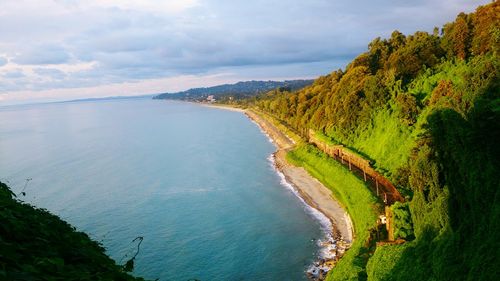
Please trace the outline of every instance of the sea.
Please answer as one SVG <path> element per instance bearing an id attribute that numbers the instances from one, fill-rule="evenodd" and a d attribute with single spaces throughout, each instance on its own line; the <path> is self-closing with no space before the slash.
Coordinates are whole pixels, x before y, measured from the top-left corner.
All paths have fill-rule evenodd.
<path id="1" fill-rule="evenodd" d="M 133 274 L 152 280 L 307 280 L 305 271 L 318 257 L 320 251 L 319 240 L 324 238 L 328 230 L 318 214 L 304 203 L 276 171 L 270 156 L 276 148 L 264 133 L 242 113 L 183 102 L 136 98 L 138 99 L 82 101 L 0 107 L 0 180 L 9 184 L 20 200 L 54 213 L 102 244 L 106 253 L 121 265 L 137 253 Z"/>

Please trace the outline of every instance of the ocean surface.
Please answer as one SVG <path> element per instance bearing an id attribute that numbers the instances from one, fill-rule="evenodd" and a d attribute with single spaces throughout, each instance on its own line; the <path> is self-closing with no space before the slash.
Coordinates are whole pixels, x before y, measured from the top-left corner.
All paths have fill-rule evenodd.
<path id="1" fill-rule="evenodd" d="M 317 243 L 326 234 L 314 214 L 282 181 L 274 169 L 269 157 L 275 148 L 257 126 L 241 113 L 179 102 L 142 99 L 94 101 L 0 107 L 0 180 L 7 181 L 15 193 L 21 193 L 28 178 L 23 200 L 51 211 L 103 244 L 110 256 L 122 264 L 135 253 L 137 242 L 131 241 L 138 236 L 144 237 L 135 264 L 134 274 L 145 278 L 165 280 L 306 280 L 305 271 L 314 260 L 319 250 Z"/>

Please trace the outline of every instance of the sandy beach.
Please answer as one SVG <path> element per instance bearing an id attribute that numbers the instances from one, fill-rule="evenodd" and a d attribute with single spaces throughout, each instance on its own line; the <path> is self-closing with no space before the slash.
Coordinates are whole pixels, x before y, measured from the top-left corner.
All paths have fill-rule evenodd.
<path id="1" fill-rule="evenodd" d="M 231 106 L 229 106 L 217 104 L 204 103 L 196 102 L 195 104 L 208 107 L 216 108 L 221 109 L 238 112 L 245 112 L 245 110 L 243 109 Z"/>
<path id="2" fill-rule="evenodd" d="M 287 151 L 293 148 L 295 144 L 294 141 L 287 136 L 270 122 L 254 112 L 246 109 L 245 114 L 259 125 L 263 131 L 267 133 L 272 138 L 276 145 L 278 150 L 275 154 L 276 167 L 284 174 L 286 180 L 299 192 L 302 197 L 309 205 L 323 213 L 332 222 L 333 230 L 333 238 L 339 241 L 342 240 L 348 243 L 352 243 L 353 238 L 353 229 L 351 219 L 339 202 L 335 200 L 331 191 L 315 178 L 310 175 L 304 168 L 291 165 L 286 160 L 286 155 Z"/>

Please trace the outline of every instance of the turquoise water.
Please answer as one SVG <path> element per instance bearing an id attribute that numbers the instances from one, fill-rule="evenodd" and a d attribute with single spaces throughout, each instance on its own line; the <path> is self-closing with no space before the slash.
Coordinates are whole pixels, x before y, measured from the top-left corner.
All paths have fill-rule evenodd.
<path id="1" fill-rule="evenodd" d="M 138 236 L 144 237 L 136 263 L 134 274 L 147 278 L 165 280 L 186 280 L 194 278 L 202 280 L 304 280 L 307 267 L 312 263 L 318 252 L 316 240 L 324 236 L 320 223 L 292 192 L 282 185 L 268 158 L 275 149 L 264 134 L 241 113 L 177 102 L 137 99 L 131 100 L 99 101 L 20 106 L 0 108 L 0 180 L 9 182 L 16 193 L 21 191 L 27 178 L 32 178 L 27 187 L 25 201 L 50 210 L 103 244 L 111 257 L 122 263 L 133 253 L 137 244 L 131 241 Z"/>

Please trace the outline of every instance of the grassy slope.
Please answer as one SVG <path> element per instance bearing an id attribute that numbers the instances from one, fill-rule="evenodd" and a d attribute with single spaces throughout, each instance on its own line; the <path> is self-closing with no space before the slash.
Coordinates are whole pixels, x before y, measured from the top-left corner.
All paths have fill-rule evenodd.
<path id="1" fill-rule="evenodd" d="M 136 278 L 129 275 L 109 257 L 105 254 L 105 250 L 96 242 L 91 240 L 85 233 L 79 232 L 58 217 L 45 210 L 36 208 L 15 199 L 7 186 L 0 181 L 0 280 L 144 280 L 140 278 Z"/>
<path id="2" fill-rule="evenodd" d="M 377 198 L 367 189 L 362 181 L 352 174 L 344 167 L 314 147 L 309 145 L 302 145 L 291 151 L 287 156 L 288 160 L 295 165 L 304 167 L 309 173 L 315 177 L 332 190 L 335 197 L 338 200 L 346 207 L 352 219 L 355 230 L 355 240 L 352 246 L 336 266 L 329 276 L 329 280 L 358 280 L 358 278 L 366 275 L 365 270 L 366 261 L 368 257 L 366 243 L 369 237 L 369 230 L 375 226 L 380 206 L 377 202 Z"/>
<path id="3" fill-rule="evenodd" d="M 405 252 L 409 251 L 414 248 L 417 242 L 413 241 L 402 245 L 390 245 L 378 247 L 367 265 L 367 269 L 369 280 L 397 280 L 397 278 L 390 278 L 396 265 Z M 408 91 L 414 95 L 418 96 L 423 100 L 428 100 L 433 90 L 440 80 L 457 80 L 458 73 L 463 66 L 463 62 L 458 62 L 458 66 L 450 62 L 445 62 L 433 71 L 430 69 L 413 81 L 410 86 Z M 387 140 L 388 134 L 384 136 L 386 130 L 382 124 L 387 123 L 389 128 L 388 131 L 396 131 L 403 126 L 397 123 L 395 128 L 393 122 L 395 118 L 386 113 L 381 112 L 377 114 L 374 123 L 379 123 L 383 126 L 374 126 L 375 132 L 359 141 L 361 150 L 366 151 L 375 150 L 367 145 L 374 142 L 374 147 L 379 147 L 377 137 L 382 137 L 382 140 Z M 397 148 L 407 150 L 401 156 L 401 162 L 396 165 L 384 165 L 390 170 L 395 171 L 395 167 L 405 164 L 410 154 L 410 150 L 415 146 L 407 144 L 414 144 L 417 138 L 417 134 L 411 132 L 409 128 L 404 128 L 406 133 L 402 136 L 390 138 L 392 143 L 391 148 Z M 427 123 L 427 117 L 430 113 L 430 109 L 426 108 L 418 118 L 416 127 L 420 128 Z M 381 159 L 384 153 L 380 154 L 367 152 L 370 156 L 375 155 L 375 159 Z M 388 153 L 391 150 L 382 149 L 382 152 Z M 428 206 L 429 210 L 433 209 Z"/>
<path id="4" fill-rule="evenodd" d="M 498 234 L 498 227 L 491 227 L 491 222 L 497 220 L 498 212 L 478 211 L 473 206 L 482 200 L 474 201 L 470 194 L 484 196 L 487 186 L 495 186 L 493 173 L 488 173 L 484 168 L 491 169 L 495 164 L 491 163 L 487 151 L 484 155 L 484 145 L 473 149 L 477 140 L 468 144 L 466 139 L 474 135 L 474 124 L 470 124 L 474 117 L 461 115 L 455 112 L 448 122 L 445 118 L 444 127 L 432 130 L 433 124 L 429 121 L 439 116 L 448 116 L 450 109 L 426 106 L 421 112 L 411 135 L 415 141 L 419 134 L 426 131 L 431 133 L 433 141 L 444 139 L 445 145 L 435 145 L 444 171 L 456 161 L 450 171 L 445 174 L 448 183 L 432 203 L 426 203 L 421 194 L 416 193 L 410 205 L 417 233 L 417 240 L 405 244 L 379 247 L 367 265 L 369 280 L 404 280 L 411 277 L 421 280 L 451 280 L 455 278 L 474 280 L 489 280 L 487 276 L 495 276 L 494 266 L 487 263 L 481 265 L 481 273 L 475 277 L 468 275 L 475 269 L 465 269 L 475 263 L 476 248 L 483 244 L 496 245 L 498 251 L 498 242 L 485 242 L 489 240 L 496 240 L 490 234 Z M 440 81 L 452 81 L 455 90 L 466 92 L 466 85 L 464 77 L 469 77 L 486 62 L 492 58 L 485 58 L 469 62 L 459 61 L 446 61 L 433 69 L 429 69 L 412 82 L 408 91 L 426 102 L 431 98 L 432 92 Z M 455 226 L 449 221 L 459 212 L 449 205 L 455 200 L 463 202 L 455 207 L 471 208 L 461 216 Z M 471 181 L 456 193 L 450 191 L 449 187 L 459 188 L 461 184 L 451 182 L 453 178 L 461 178 Z M 485 125 L 480 126 L 479 133 L 494 133 L 498 128 L 490 127 L 488 132 Z M 394 142 L 400 142 L 399 146 L 406 146 L 406 139 L 396 138 Z M 475 97 L 462 96 L 464 102 L 474 102 Z M 476 228 L 466 229 L 470 221 Z M 490 137 L 483 140 L 486 142 L 494 140 Z M 489 200 L 496 202 L 494 194 Z M 470 201 L 470 207 L 465 204 L 466 200 Z M 457 160 L 453 158 L 462 158 L 468 160 Z M 464 169 L 461 174 L 455 171 Z M 452 124 L 460 121 L 460 125 Z M 484 160 L 476 160 L 485 156 Z"/>
<path id="5" fill-rule="evenodd" d="M 413 129 L 402 125 L 400 121 L 392 109 L 388 107 L 376 112 L 372 117 L 370 123 L 364 126 L 360 126 L 352 136 L 356 136 L 345 139 L 345 143 L 341 143 L 333 139 L 318 131 L 316 132 L 315 136 L 322 141 L 331 144 L 343 144 L 354 153 L 358 154 L 367 159 L 371 160 L 373 167 L 385 175 L 390 177 L 392 173 L 402 166 L 406 164 L 412 148 L 415 146 L 416 136 Z"/>
<path id="6" fill-rule="evenodd" d="M 408 192 L 411 200 L 408 204 L 413 225 L 415 240 L 402 245 L 378 247 L 367 265 L 368 280 L 497 280 L 500 273 L 498 254 L 500 250 L 500 194 L 498 174 L 500 167 L 498 141 L 500 137 L 500 87 L 498 77 L 500 66 L 498 58 L 500 28 L 498 0 L 479 8 L 472 15 L 460 14 L 455 22 L 445 25 L 440 36 L 418 33 L 405 38 L 396 32 L 391 35 L 391 39 L 381 41 L 377 39 L 370 43 L 369 51 L 359 56 L 343 71 L 335 71 L 326 76 L 318 78 L 312 86 L 299 92 L 263 96 L 256 105 L 302 132 L 310 128 L 323 132 L 326 139 L 338 142 L 375 162 L 376 168 Z M 327 161 L 313 151 L 301 151 L 290 153 L 314 175 L 324 180 L 341 174 L 321 168 Z M 334 270 L 330 277 L 355 278 L 355 272 L 360 272 L 357 264 L 351 262 L 352 269 Z M 340 264 L 349 264 L 348 258 Z"/>
<path id="7" fill-rule="evenodd" d="M 375 161 L 374 166 L 389 175 L 407 162 L 411 149 L 415 146 L 415 141 L 411 130 L 407 127 L 401 127 L 398 118 L 392 114 L 390 110 L 386 109 L 378 112 L 373 116 L 371 124 L 366 128 L 359 129 L 360 132 L 352 142 L 352 147 L 362 152 Z"/>

